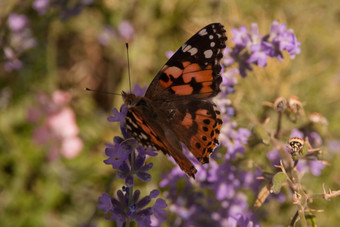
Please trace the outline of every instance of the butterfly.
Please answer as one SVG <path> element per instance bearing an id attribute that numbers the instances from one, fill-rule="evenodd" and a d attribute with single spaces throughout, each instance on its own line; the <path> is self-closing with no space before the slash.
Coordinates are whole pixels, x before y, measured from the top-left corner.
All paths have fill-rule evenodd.
<path id="1" fill-rule="evenodd" d="M 223 56 L 223 50 L 226 46 L 226 32 L 223 25 L 219 23 L 214 23 L 208 25 L 200 30 L 178 49 L 158 73 L 152 81 L 143 97 L 135 95 L 131 93 L 122 92 L 124 102 L 128 107 L 127 114 L 125 120 L 127 130 L 138 142 L 144 146 L 150 146 L 162 151 L 165 154 L 172 156 L 181 169 L 189 176 L 194 178 L 197 171 L 195 167 L 192 163 L 184 154 L 182 150 L 182 142 L 201 164 L 209 163 L 209 157 L 219 143 L 218 139 L 222 122 L 219 110 L 212 100 L 220 91 L 219 87 L 222 81 L 220 62 Z"/>

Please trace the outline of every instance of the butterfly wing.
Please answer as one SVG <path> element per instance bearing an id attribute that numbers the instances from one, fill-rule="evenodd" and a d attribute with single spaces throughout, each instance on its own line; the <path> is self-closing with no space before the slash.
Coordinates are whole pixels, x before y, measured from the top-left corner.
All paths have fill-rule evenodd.
<path id="1" fill-rule="evenodd" d="M 222 51 L 226 47 L 225 43 L 227 39 L 225 32 L 224 26 L 218 23 L 213 23 L 203 28 L 193 36 L 184 44 L 174 54 L 156 76 L 146 92 L 145 96 L 157 102 L 162 103 L 164 100 L 169 101 L 184 98 L 188 96 L 200 98 L 206 98 L 215 96 L 220 91 L 219 86 L 222 80 L 220 73 L 221 70 L 220 61 L 223 55 Z"/>
<path id="2" fill-rule="evenodd" d="M 220 112 L 210 99 L 215 96 L 220 90 L 219 86 L 222 80 L 220 62 L 223 55 L 223 50 L 226 46 L 225 43 L 227 39 L 223 25 L 218 23 L 214 23 L 203 28 L 192 37 L 180 48 L 176 52 L 157 75 L 148 89 L 145 96 L 149 98 L 162 110 L 167 114 L 168 123 L 171 127 L 181 142 L 185 144 L 192 154 L 203 164 L 208 162 L 210 154 L 218 144 L 218 138 L 222 123 Z"/>
<path id="3" fill-rule="evenodd" d="M 218 138 L 220 133 L 220 129 L 222 125 L 222 121 L 218 107 L 209 100 L 203 100 L 191 99 L 184 102 L 178 103 L 176 112 L 170 122 L 173 127 L 175 133 L 178 137 L 182 143 L 184 143 L 189 150 L 197 159 L 201 164 L 209 163 L 209 157 L 219 143 Z"/>
<path id="4" fill-rule="evenodd" d="M 193 177 L 197 171 L 193 165 L 183 153 L 180 141 L 186 145 L 190 151 L 202 164 L 208 162 L 210 154 L 218 143 L 218 137 L 222 122 L 219 112 L 211 100 L 220 91 L 219 86 L 222 80 L 220 73 L 221 69 L 220 62 L 223 55 L 222 53 L 227 39 L 223 25 L 215 23 L 207 26 L 202 29 L 192 37 L 180 48 L 175 53 L 156 76 L 150 85 L 146 92 L 145 97 L 141 98 L 143 102 L 138 101 L 134 106 L 129 108 L 126 118 L 126 125 L 130 134 L 145 146 L 153 146 L 172 156 L 184 172 Z"/>
<path id="5" fill-rule="evenodd" d="M 159 122 L 159 118 L 158 119 L 154 119 L 149 115 L 142 114 L 140 110 L 136 107 L 131 107 L 128 111 L 125 120 L 126 126 L 129 133 L 141 144 L 146 147 L 150 146 L 163 151 L 164 154 L 168 154 L 172 156 L 176 162 L 185 173 L 194 178 L 197 171 L 193 164 L 189 161 L 187 157 L 183 154 L 181 144 L 176 136 L 173 131 L 163 127 L 156 122 Z"/>

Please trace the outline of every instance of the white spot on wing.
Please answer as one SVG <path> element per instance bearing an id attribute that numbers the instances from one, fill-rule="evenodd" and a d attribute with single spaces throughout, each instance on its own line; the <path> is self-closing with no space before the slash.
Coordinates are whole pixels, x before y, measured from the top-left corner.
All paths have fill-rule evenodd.
<path id="1" fill-rule="evenodd" d="M 135 128 L 138 128 L 138 126 L 128 117 L 125 119 L 130 122 L 129 123 Z"/>
<path id="2" fill-rule="evenodd" d="M 213 39 L 213 35 L 209 35 L 209 39 Z"/>
<path id="3" fill-rule="evenodd" d="M 182 51 L 185 52 L 187 52 L 190 48 L 191 50 L 191 45 L 184 44 L 182 47 Z"/>
<path id="4" fill-rule="evenodd" d="M 205 58 L 211 58 L 213 54 L 213 51 L 211 50 L 207 50 L 205 51 L 204 52 Z"/>
<path id="5" fill-rule="evenodd" d="M 210 47 L 214 47 L 215 46 L 215 42 L 211 42 L 210 45 Z"/>
<path id="6" fill-rule="evenodd" d="M 192 48 L 189 50 L 187 51 L 190 52 L 190 53 L 192 56 L 196 54 L 198 51 L 198 49 L 196 48 Z"/>
<path id="7" fill-rule="evenodd" d="M 140 135 L 142 139 L 146 140 L 148 138 L 146 134 L 142 133 Z"/>
<path id="8" fill-rule="evenodd" d="M 198 34 L 201 36 L 203 36 L 207 34 L 207 33 L 206 29 L 202 29 L 201 32 L 200 30 Z"/>
<path id="9" fill-rule="evenodd" d="M 184 52 L 188 52 L 192 55 L 196 54 L 198 51 L 198 49 L 194 47 L 193 47 L 190 45 L 184 44 L 182 47 L 182 51 Z"/>

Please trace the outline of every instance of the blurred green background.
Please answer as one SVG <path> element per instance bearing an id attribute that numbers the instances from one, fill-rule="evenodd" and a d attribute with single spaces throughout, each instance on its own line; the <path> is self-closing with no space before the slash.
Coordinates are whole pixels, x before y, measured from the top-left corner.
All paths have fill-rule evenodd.
<path id="1" fill-rule="evenodd" d="M 78 14 L 65 12 L 81 1 L 67 1 L 66 5 L 51 5 L 42 16 L 31 7 L 34 1 L 2 0 L 0 4 L 0 45 L 2 49 L 9 31 L 7 21 L 9 15 L 14 13 L 26 15 L 36 45 L 20 54 L 19 58 L 23 64 L 21 69 L 9 72 L 4 69 L 6 59 L 2 50 L 0 64 L 0 87 L 1 91 L 0 114 L 0 226 L 74 226 L 94 224 L 100 226 L 113 226 L 110 222 L 105 221 L 102 212 L 96 212 L 97 199 L 105 191 L 113 193 L 124 183 L 114 178 L 112 167 L 103 164 L 105 143 L 110 142 L 115 135 L 119 135 L 119 125 L 106 122 L 112 108 L 121 106 L 121 97 L 117 96 L 86 92 L 84 87 L 120 93 L 129 90 L 125 42 L 129 43 L 132 82 L 144 86 L 148 85 L 166 60 L 165 51 L 175 50 L 188 38 L 202 27 L 212 22 L 220 22 L 226 26 L 230 46 L 231 40 L 231 28 L 258 23 L 261 34 L 267 34 L 274 19 L 293 29 L 301 45 L 302 52 L 292 61 L 287 54 L 284 61 L 270 60 L 266 68 L 257 67 L 244 79 L 239 79 L 235 94 L 230 97 L 238 113 L 236 120 L 241 127 L 251 128 L 257 121 L 263 109 L 262 101 L 273 101 L 278 94 L 287 97 L 294 95 L 304 102 L 306 112 L 319 112 L 329 120 L 328 130 L 323 135 L 325 141 L 338 140 L 340 136 L 340 44 L 340 5 L 337 0 L 291 1 L 264 0 L 250 1 L 188 0 L 184 1 L 132 0 L 121 1 L 117 0 L 95 1 L 82 7 Z M 70 159 L 60 156 L 55 159 L 48 159 L 48 149 L 34 142 L 32 136 L 39 123 L 28 123 L 27 116 L 28 109 L 39 105 L 36 96 L 39 91 L 51 95 L 56 89 L 70 93 L 72 99 L 67 105 L 74 110 L 83 148 L 77 156 Z M 320 177 L 307 176 L 304 183 L 315 193 L 322 193 L 322 182 L 333 190 L 340 189 L 340 158 L 336 151 L 329 151 L 325 143 L 325 158 L 329 163 Z M 312 208 L 325 210 L 316 214 L 319 226 L 335 226 L 340 223 L 339 197 L 329 201 L 315 200 Z M 293 213 L 289 208 L 269 203 L 265 207 L 269 213 L 261 222 L 262 226 L 287 225 Z M 159 155 L 152 171 L 153 178 L 152 183 L 146 185 L 138 182 L 140 188 L 156 188 L 160 180 L 160 172 L 170 169 L 172 165 L 163 155 Z M 102 37 L 106 27 L 110 24 L 107 46 L 100 43 L 97 37 Z M 126 22 L 132 26 L 133 33 L 125 35 L 118 28 Z"/>

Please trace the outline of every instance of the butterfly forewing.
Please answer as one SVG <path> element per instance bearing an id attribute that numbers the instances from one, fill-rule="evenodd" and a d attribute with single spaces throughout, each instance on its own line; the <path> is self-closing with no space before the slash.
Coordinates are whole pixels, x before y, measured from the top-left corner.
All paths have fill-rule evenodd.
<path id="1" fill-rule="evenodd" d="M 190 176 L 194 178 L 197 171 L 193 164 L 191 163 L 183 153 L 178 139 L 174 141 L 169 138 L 176 136 L 170 134 L 173 132 L 166 129 L 161 132 L 155 130 L 155 128 L 159 128 L 160 125 L 154 123 L 150 124 L 153 121 L 147 120 L 148 116 L 144 116 L 140 114 L 138 109 L 132 106 L 128 111 L 125 119 L 126 127 L 129 133 L 141 144 L 145 147 L 154 147 L 160 150 L 165 154 L 171 155 L 179 166 L 185 172 Z"/>
<path id="2" fill-rule="evenodd" d="M 227 39 L 223 25 L 217 23 L 213 23 L 203 28 L 192 37 L 176 51 L 156 76 L 150 85 L 145 95 L 145 96 L 155 100 L 161 100 L 162 98 L 166 98 L 170 100 L 179 99 L 183 96 L 188 96 L 202 98 L 213 97 L 220 91 L 219 86 L 222 80 L 220 73 L 221 70 L 220 61 L 223 56 L 223 50 L 226 46 L 225 43 Z"/>
<path id="3" fill-rule="evenodd" d="M 125 123 L 128 131 L 139 143 L 146 147 L 154 147 L 166 153 L 167 153 L 166 147 L 165 145 L 157 134 L 151 126 L 146 121 L 143 117 L 135 107 L 131 107 L 128 111 L 125 119 Z"/>

